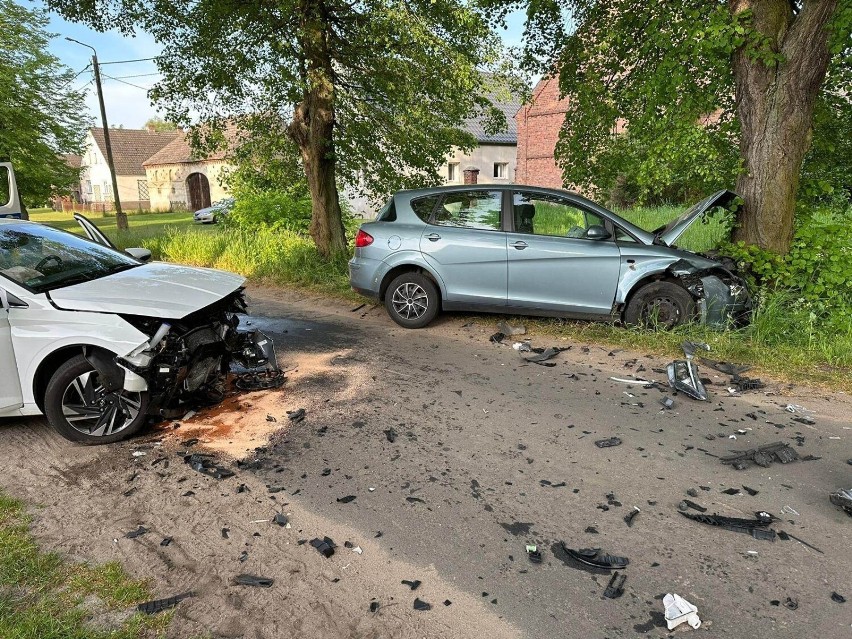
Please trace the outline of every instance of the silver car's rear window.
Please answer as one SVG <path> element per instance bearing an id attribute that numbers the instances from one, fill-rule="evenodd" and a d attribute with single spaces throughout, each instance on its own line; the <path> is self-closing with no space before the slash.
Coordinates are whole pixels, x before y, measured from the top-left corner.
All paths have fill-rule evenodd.
<path id="1" fill-rule="evenodd" d="M 410 206 L 420 220 L 424 222 L 428 222 L 440 197 L 439 195 L 434 195 L 415 199 L 411 201 Z"/>

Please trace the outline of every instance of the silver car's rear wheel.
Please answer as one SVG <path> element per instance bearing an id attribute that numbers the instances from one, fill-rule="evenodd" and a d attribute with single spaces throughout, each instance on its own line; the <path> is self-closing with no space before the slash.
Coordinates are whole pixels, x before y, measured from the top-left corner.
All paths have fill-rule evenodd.
<path id="1" fill-rule="evenodd" d="M 139 430 L 144 424 L 148 405 L 148 393 L 122 390 L 108 391 L 104 386 L 99 374 L 83 355 L 78 355 L 61 365 L 48 382 L 44 398 L 44 412 L 50 423 L 58 432 L 69 440 L 90 444 L 111 443 L 128 437 Z"/>
<path id="2" fill-rule="evenodd" d="M 433 320 L 439 311 L 440 300 L 437 288 L 429 278 L 417 272 L 407 272 L 396 277 L 390 284 L 385 295 L 385 306 L 391 318 L 398 324 L 406 328 L 422 328 Z"/>

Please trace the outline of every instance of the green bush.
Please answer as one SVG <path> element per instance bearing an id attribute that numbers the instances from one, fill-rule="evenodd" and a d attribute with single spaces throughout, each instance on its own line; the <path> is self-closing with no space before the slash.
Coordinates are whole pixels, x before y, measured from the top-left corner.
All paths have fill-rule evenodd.
<path id="1" fill-rule="evenodd" d="M 257 191 L 251 190 L 236 195 L 236 201 L 229 215 L 224 218 L 227 225 L 237 228 L 245 229 L 263 227 L 267 227 L 290 231 L 303 234 L 307 234 L 310 225 L 311 215 L 311 202 L 309 198 L 296 196 L 283 191 Z"/>

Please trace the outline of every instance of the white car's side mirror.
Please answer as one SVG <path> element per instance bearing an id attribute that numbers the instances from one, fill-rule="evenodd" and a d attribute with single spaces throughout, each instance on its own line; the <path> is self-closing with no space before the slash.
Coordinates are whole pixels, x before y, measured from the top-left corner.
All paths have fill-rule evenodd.
<path id="1" fill-rule="evenodd" d="M 134 248 L 129 248 L 125 249 L 125 253 L 138 260 L 142 262 L 146 262 L 150 260 L 152 256 L 151 251 L 144 248 L 136 247 Z"/>

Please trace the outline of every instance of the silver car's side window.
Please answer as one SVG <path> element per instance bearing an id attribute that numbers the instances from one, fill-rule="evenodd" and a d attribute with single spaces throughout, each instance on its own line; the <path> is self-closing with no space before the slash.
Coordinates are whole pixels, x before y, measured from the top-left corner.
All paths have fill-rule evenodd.
<path id="1" fill-rule="evenodd" d="M 600 216 L 580 208 L 568 200 L 555 196 L 531 192 L 515 192 L 513 196 L 513 208 L 514 228 L 517 233 L 585 239 L 587 230 L 592 226 L 604 226 L 604 221 Z"/>
<path id="2" fill-rule="evenodd" d="M 451 226 L 483 230 L 501 231 L 502 191 L 465 191 L 447 194 L 438 207 L 433 220 L 434 225 Z"/>
<path id="3" fill-rule="evenodd" d="M 0 206 L 4 206 L 10 203 L 11 198 L 9 174 L 8 168 L 4 166 L 0 166 Z"/>

